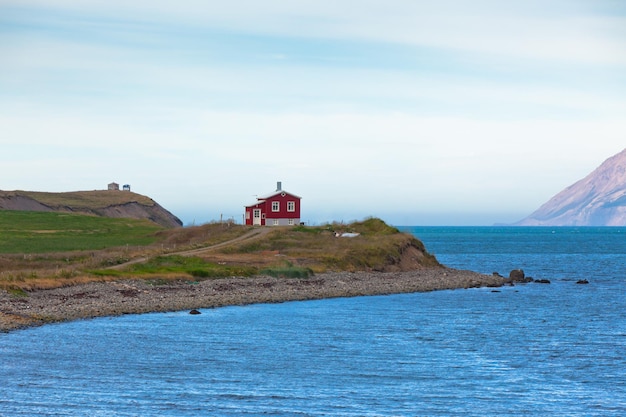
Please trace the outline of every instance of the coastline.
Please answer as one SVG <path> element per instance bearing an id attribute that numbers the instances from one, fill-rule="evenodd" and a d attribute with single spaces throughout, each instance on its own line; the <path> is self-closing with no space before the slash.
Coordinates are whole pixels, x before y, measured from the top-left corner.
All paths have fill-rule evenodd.
<path id="1" fill-rule="evenodd" d="M 194 282 L 182 280 L 158 284 L 142 280 L 122 280 L 107 282 L 94 282 L 54 289 L 33 291 L 23 298 L 0 290 L 0 332 L 52 323 L 99 317 L 156 312 L 179 311 L 261 303 L 276 303 L 289 301 L 433 291 L 437 290 L 503 286 L 505 280 L 501 277 L 442 267 L 434 267 L 402 272 L 335 272 L 318 274 L 308 278 L 278 278 L 263 276 L 249 278 L 235 277 Z"/>

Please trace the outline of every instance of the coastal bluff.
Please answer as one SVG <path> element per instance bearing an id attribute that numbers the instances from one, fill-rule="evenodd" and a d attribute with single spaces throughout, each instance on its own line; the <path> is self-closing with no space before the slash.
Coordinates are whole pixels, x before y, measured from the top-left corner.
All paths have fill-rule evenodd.
<path id="1" fill-rule="evenodd" d="M 160 230 L 154 235 L 157 240 L 149 245 L 60 253 L 38 253 L 36 259 L 29 254 L 5 254 L 0 257 L 0 331 L 77 319 L 128 314 L 199 309 L 233 305 L 414 292 L 461 288 L 494 287 L 505 285 L 502 277 L 452 269 L 441 265 L 417 238 L 387 225 L 379 219 L 371 218 L 364 221 L 347 224 L 336 223 L 313 227 L 307 226 L 261 228 L 230 224 L 215 223 L 198 226 Z"/>
<path id="2" fill-rule="evenodd" d="M 8 210 L 27 211 L 61 212 L 92 215 L 105 217 L 122 218 L 147 219 L 166 228 L 177 228 L 183 225 L 181 220 L 149 197 L 129 191 L 109 190 L 80 191 L 68 192 L 41 192 L 16 190 L 18 191 L 0 191 L 0 209 Z"/>

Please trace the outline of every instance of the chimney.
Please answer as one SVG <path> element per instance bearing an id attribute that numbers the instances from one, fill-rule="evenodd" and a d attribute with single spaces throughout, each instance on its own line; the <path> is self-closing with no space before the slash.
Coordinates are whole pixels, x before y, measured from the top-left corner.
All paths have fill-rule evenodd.
<path id="1" fill-rule="evenodd" d="M 275 191 L 281 191 L 282 189 L 282 182 L 278 181 L 277 184 L 277 190 Z"/>

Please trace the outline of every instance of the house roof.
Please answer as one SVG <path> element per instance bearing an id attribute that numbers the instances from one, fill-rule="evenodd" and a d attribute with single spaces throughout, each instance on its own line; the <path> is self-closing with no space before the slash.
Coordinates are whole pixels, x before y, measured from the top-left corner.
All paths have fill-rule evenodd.
<path id="1" fill-rule="evenodd" d="M 298 199 L 302 198 L 292 193 L 288 192 L 284 190 L 278 190 L 264 196 L 257 197 L 257 201 L 254 203 L 248 205 L 244 207 L 253 207 L 277 195 L 284 193 L 289 195 Z"/>
<path id="2" fill-rule="evenodd" d="M 270 198 L 283 193 L 288 194 L 296 198 L 300 199 L 302 198 L 294 194 L 284 190 L 278 190 L 264 196 L 257 197 L 258 200 L 266 200 Z"/>

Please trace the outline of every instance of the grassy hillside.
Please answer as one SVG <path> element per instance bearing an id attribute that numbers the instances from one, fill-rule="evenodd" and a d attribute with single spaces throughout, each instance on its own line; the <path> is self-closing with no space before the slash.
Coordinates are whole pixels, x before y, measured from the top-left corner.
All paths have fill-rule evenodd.
<path id="1" fill-rule="evenodd" d="M 440 265 L 434 257 L 428 254 L 420 241 L 376 219 L 349 224 L 334 224 L 317 227 L 254 228 L 240 225 L 215 223 L 194 227 L 171 229 L 162 228 L 148 221 L 45 212 L 25 212 L 0 210 L 0 287 L 19 291 L 72 285 L 83 282 L 135 278 L 158 282 L 176 279 L 196 280 L 232 276 L 249 276 L 259 274 L 294 277 L 306 277 L 316 272 L 373 270 L 390 271 Z M 337 237 L 335 233 L 351 232 L 359 234 L 352 238 Z"/>
<path id="2" fill-rule="evenodd" d="M 72 251 L 81 250 L 99 250 L 124 245 L 143 246 L 151 244 L 157 240 L 155 233 L 163 228 L 148 220 L 120 219 L 52 212 L 36 212 L 0 210 L 0 253 L 8 254 L 13 253 L 29 254 Z"/>
<path id="3" fill-rule="evenodd" d="M 438 264 L 435 258 L 429 255 L 421 242 L 410 235 L 399 232 L 396 228 L 389 226 L 379 219 L 375 218 L 349 224 L 333 224 L 317 227 L 298 226 L 291 228 L 272 229 L 265 238 L 224 248 L 221 252 L 225 254 L 239 255 L 248 254 L 277 254 L 290 263 L 309 267 L 316 271 L 341 270 L 355 271 L 360 270 L 388 270 L 391 266 L 399 264 L 405 251 L 410 248 L 415 251 L 415 265 L 433 266 Z M 359 234 L 354 237 L 336 237 L 346 232 Z"/>
<path id="4" fill-rule="evenodd" d="M 130 202 L 136 202 L 148 206 L 152 206 L 156 203 L 151 199 L 143 195 L 127 191 L 118 191 L 94 190 L 94 191 L 56 192 L 14 191 L 6 191 L 0 192 L 0 196 L 22 196 L 27 197 L 53 208 L 62 207 L 70 207 L 77 210 L 94 210 L 113 205 L 124 204 Z"/>
<path id="5" fill-rule="evenodd" d="M 106 190 L 59 192 L 59 193 L 23 191 L 0 191 L 0 209 L 20 211 L 35 211 L 89 214 L 104 217 L 140 219 L 148 219 L 162 226 L 176 228 L 182 226 L 182 221 L 161 206 L 149 197 L 128 191 Z"/>

